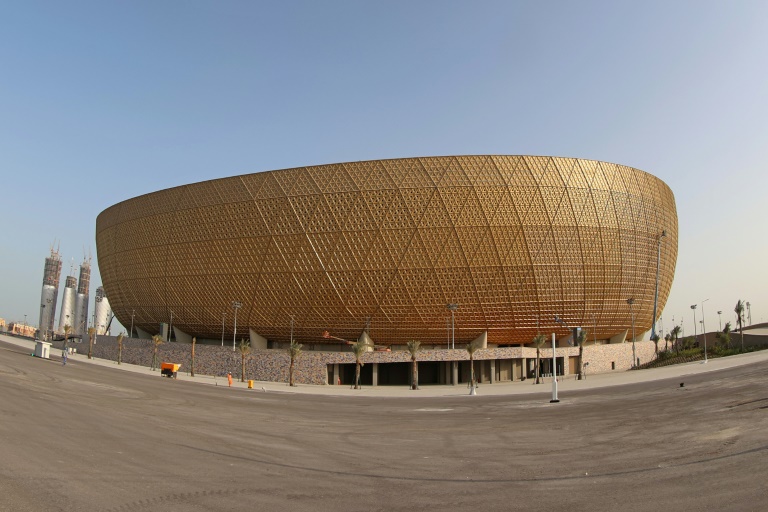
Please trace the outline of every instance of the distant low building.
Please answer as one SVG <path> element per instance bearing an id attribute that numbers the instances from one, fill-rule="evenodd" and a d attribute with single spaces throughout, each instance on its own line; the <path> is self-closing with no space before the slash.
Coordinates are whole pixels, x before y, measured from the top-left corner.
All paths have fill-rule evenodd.
<path id="1" fill-rule="evenodd" d="M 11 323 L 8 327 L 8 331 L 14 334 L 27 337 L 35 337 L 37 330 L 36 328 L 31 326 L 22 324 L 17 322 Z"/>

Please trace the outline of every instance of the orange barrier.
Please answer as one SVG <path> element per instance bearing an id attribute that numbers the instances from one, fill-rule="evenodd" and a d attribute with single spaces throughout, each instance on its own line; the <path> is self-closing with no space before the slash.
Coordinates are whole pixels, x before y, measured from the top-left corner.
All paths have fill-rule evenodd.
<path id="1" fill-rule="evenodd" d="M 182 364 L 168 363 L 163 362 L 161 365 L 161 375 L 166 376 L 170 378 L 177 378 L 177 373 L 181 365 Z"/>

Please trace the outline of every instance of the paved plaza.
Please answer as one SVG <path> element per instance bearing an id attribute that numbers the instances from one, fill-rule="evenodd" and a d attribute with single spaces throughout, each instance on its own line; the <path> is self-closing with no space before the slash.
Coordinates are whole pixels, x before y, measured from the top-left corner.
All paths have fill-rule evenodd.
<path id="1" fill-rule="evenodd" d="M 551 383 L 535 386 L 530 381 L 480 386 L 480 396 L 470 397 L 463 386 L 424 386 L 418 391 L 384 386 L 355 390 L 339 386 L 288 386 L 278 383 L 258 383 L 253 391 L 236 381 L 231 390 L 222 379 L 180 374 L 178 380 L 162 378 L 155 371 L 76 356 L 64 367 L 56 354 L 49 360 L 30 357 L 31 342 L 0 338 L 0 411 L 2 435 L 0 446 L 0 510 L 212 511 L 217 510 L 508 510 L 763 510 L 768 502 L 764 475 L 768 453 L 768 352 L 660 369 L 588 376 L 586 381 L 567 380 L 560 383 L 560 404 L 549 404 Z"/>

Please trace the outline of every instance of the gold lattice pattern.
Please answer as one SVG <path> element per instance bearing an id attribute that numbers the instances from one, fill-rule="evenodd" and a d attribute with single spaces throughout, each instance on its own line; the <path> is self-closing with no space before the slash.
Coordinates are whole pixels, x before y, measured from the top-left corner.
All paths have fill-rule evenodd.
<path id="1" fill-rule="evenodd" d="M 457 343 L 469 341 L 487 330 L 489 343 L 528 343 L 538 329 L 552 331 L 555 314 L 571 326 L 582 326 L 602 340 L 632 328 L 628 298 L 633 297 L 636 333 L 650 329 L 655 289 L 659 236 L 664 229 L 667 236 L 661 240 L 658 311 L 662 310 L 671 287 L 676 263 L 678 226 L 673 192 L 660 179 L 634 168 L 599 161 L 537 156 L 453 156 L 354 162 L 256 173 L 181 186 L 127 200 L 102 211 L 97 220 L 98 263 L 107 295 L 118 319 L 127 326 L 135 310 L 134 326 L 156 333 L 161 322 L 170 322 L 187 334 L 216 339 L 225 331 L 230 339 L 233 331 L 233 301 L 242 302 L 237 321 L 238 337 L 247 336 L 249 328 L 270 340 L 285 341 L 290 335 L 290 317 L 294 317 L 294 337 L 306 342 L 319 342 L 325 329 L 338 338 L 356 340 L 369 321 L 371 337 L 378 343 L 403 343 L 414 338 L 426 343 L 444 343 L 448 335 L 449 303 L 459 304 L 455 317 Z"/>

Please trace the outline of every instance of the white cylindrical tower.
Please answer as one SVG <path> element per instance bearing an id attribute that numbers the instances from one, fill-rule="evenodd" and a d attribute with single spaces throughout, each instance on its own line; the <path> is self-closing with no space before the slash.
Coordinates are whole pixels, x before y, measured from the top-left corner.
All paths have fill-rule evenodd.
<path id="1" fill-rule="evenodd" d="M 75 334 L 81 335 L 85 335 L 89 326 L 88 311 L 90 280 L 90 260 L 84 260 L 80 267 L 78 285 L 75 303 L 75 321 L 73 330 Z"/>
<path id="2" fill-rule="evenodd" d="M 108 324 L 111 314 L 111 309 L 107 297 L 105 296 L 103 287 L 98 287 L 96 291 L 94 311 L 95 315 L 95 326 L 97 334 L 101 335 L 106 334 Z"/>
<path id="3" fill-rule="evenodd" d="M 69 325 L 71 329 L 75 321 L 76 280 L 76 278 L 72 276 L 67 276 L 65 287 L 62 298 L 62 303 L 59 321 L 58 331 L 62 333 L 64 332 L 64 326 Z M 74 331 L 72 328 L 70 332 Z"/>

